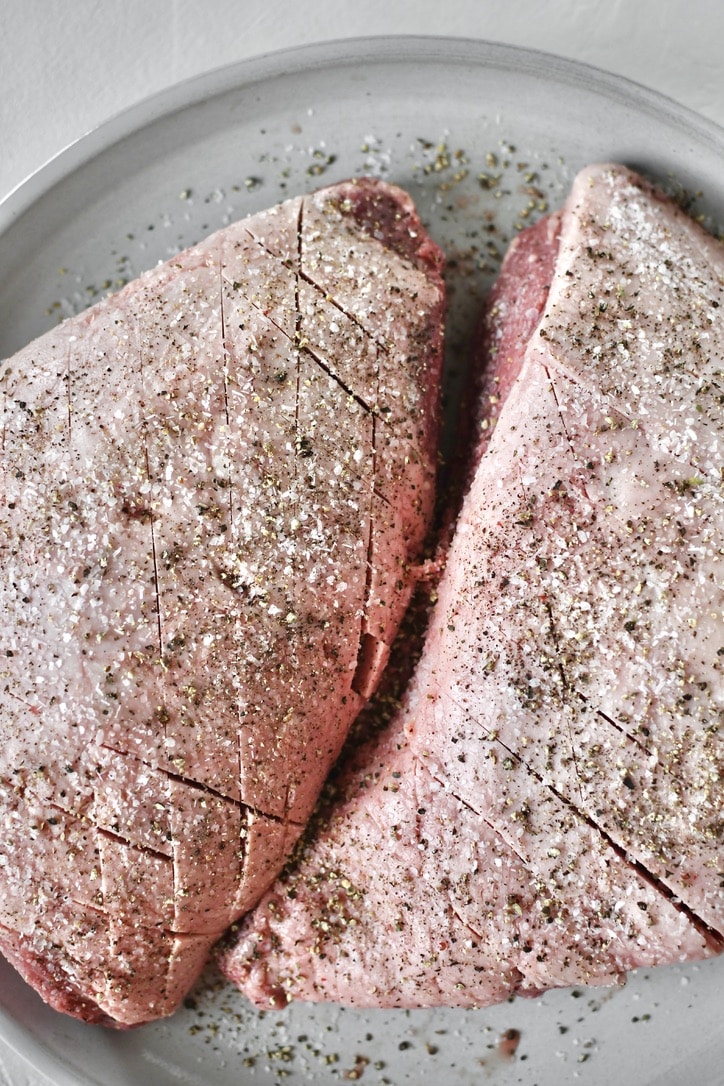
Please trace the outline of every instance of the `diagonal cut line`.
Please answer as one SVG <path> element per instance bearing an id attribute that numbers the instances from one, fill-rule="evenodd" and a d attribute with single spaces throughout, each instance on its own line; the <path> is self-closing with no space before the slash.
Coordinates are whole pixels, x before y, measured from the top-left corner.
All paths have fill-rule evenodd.
<path id="1" fill-rule="evenodd" d="M 589 701 L 569 680 L 563 665 L 559 639 L 552 601 L 546 599 L 545 603 L 552 640 L 556 651 L 556 666 L 560 676 L 563 689 L 568 695 L 575 694 L 584 704 L 588 705 Z M 636 735 L 627 730 L 621 723 L 616 721 L 600 708 L 596 707 L 595 712 L 604 720 L 641 749 L 645 753 L 651 757 L 651 753 Z M 571 744 L 571 753 L 576 774 L 580 783 L 580 775 L 577 762 L 576 753 L 569 725 L 567 725 Z M 575 457 L 575 451 L 571 443 L 562 415 L 561 419 L 571 450 Z M 520 478 L 520 485 L 525 495 L 525 485 Z M 505 636 L 501 630 L 497 630 L 500 636 Z M 556 401 L 555 390 L 551 384 Z"/>
<path id="2" fill-rule="evenodd" d="M 332 295 L 307 272 L 302 269 L 302 256 L 301 233 L 299 237 L 298 268 L 298 274 L 301 279 L 361 330 L 366 337 L 371 340 L 382 350 L 388 354 L 389 348 L 385 340 L 365 327 L 359 319 L 352 313 L 346 310 L 338 300 Z M 289 267 L 288 262 L 268 248 L 262 240 L 245 227 L 246 234 L 256 243 L 276 262 L 284 267 Z"/>
<path id="3" fill-rule="evenodd" d="M 206 784 L 194 780 L 190 778 L 161 769 L 161 771 L 168 779 L 222 800 L 237 807 L 242 811 L 249 812 L 265 818 L 282 825 L 294 824 L 299 825 L 286 817 L 270 814 L 241 800 L 230 797 Z"/>
<path id="4" fill-rule="evenodd" d="M 474 807 L 455 792 L 448 788 L 447 782 L 442 778 L 436 776 L 424 761 L 414 754 L 415 761 L 427 774 L 431 779 L 443 787 L 458 803 L 484 822 L 493 833 L 502 840 L 506 848 L 514 852 L 528 871 L 532 874 L 529 862 L 523 854 L 519 852 L 514 842 L 508 839 L 501 829 L 487 818 L 482 812 Z"/>
<path id="5" fill-rule="evenodd" d="M 724 950 L 724 932 L 720 932 L 713 928 L 702 918 L 667 885 L 665 881 L 649 870 L 643 863 L 629 855 L 627 851 L 612 838 L 594 819 L 578 809 L 575 805 L 553 787 L 549 786 L 554 795 L 573 809 L 580 818 L 599 833 L 618 857 L 638 874 L 640 878 L 651 886 L 685 916 L 702 937 L 709 947 L 720 951 Z"/>
<path id="6" fill-rule="evenodd" d="M 602 396 L 607 399 L 610 394 L 604 393 L 600 387 L 590 384 L 582 377 L 581 373 L 573 371 L 567 368 L 565 362 L 548 352 L 548 362 L 539 361 L 549 378 L 551 368 L 560 376 L 583 389 L 593 397 Z M 617 405 L 614 410 L 629 423 L 635 421 Z"/>
<path id="7" fill-rule="evenodd" d="M 264 811 L 241 800 L 231 797 L 207 784 L 168 770 L 147 760 L 129 752 L 102 742 L 101 748 L 131 759 L 136 762 L 172 781 L 186 785 L 190 788 L 215 797 L 235 806 L 243 811 L 247 811 L 283 825 L 300 825 L 290 820 Z"/>
<path id="8" fill-rule="evenodd" d="M 654 754 L 649 747 L 640 740 L 637 735 L 630 732 L 620 723 L 599 707 L 592 705 L 592 710 L 608 725 L 613 728 L 621 735 L 640 749 L 647 757 L 652 758 Z M 568 692 L 581 700 L 584 704 L 589 705 L 589 699 L 579 690 L 575 687 L 566 687 Z M 512 644 L 509 639 L 499 625 L 494 625 L 494 633 L 506 644 Z M 571 738 L 571 752 L 575 762 L 575 746 Z M 482 722 L 476 721 L 483 727 Z M 578 770 L 576 765 L 577 775 Z"/>
<path id="9" fill-rule="evenodd" d="M 361 330 L 365 336 L 374 342 L 376 346 L 385 353 L 389 353 L 389 347 L 386 341 L 379 335 L 366 328 L 359 319 L 353 313 L 349 311 L 332 295 L 327 292 L 308 272 L 301 271 L 300 275 L 304 282 L 313 288 L 341 313 Z"/>
<path id="10" fill-rule="evenodd" d="M 548 615 L 549 626 L 555 649 L 556 667 L 559 674 L 564 694 L 568 695 L 569 702 L 572 688 L 567 676 L 561 657 L 561 646 L 550 600 L 546 600 L 544 606 Z M 577 780 L 580 799 L 583 801 L 583 794 L 581 776 L 579 769 L 576 748 L 569 720 L 565 719 L 568 734 L 570 749 L 573 765 Z"/>
<path id="11" fill-rule="evenodd" d="M 552 393 L 569 448 L 575 463 L 577 462 L 577 454 L 570 435 L 561 407 L 560 402 L 550 370 L 546 364 L 542 366 L 550 384 L 550 388 Z M 585 479 L 581 476 L 579 483 L 587 499 L 590 503 L 591 499 L 585 484 Z"/>
<path id="12" fill-rule="evenodd" d="M 525 975 L 517 966 L 511 966 L 509 970 L 510 984 L 510 995 L 516 994 L 522 986 L 525 979 Z M 449 910 L 457 919 L 463 928 L 485 945 L 485 936 L 470 926 L 461 916 L 457 910 L 449 900 L 447 903 Z M 516 938 L 520 937 L 516 934 Z"/>
<path id="13" fill-rule="evenodd" d="M 600 708 L 596 707 L 594 712 L 607 723 L 630 741 L 637 745 L 642 752 L 649 757 L 653 757 L 652 751 L 634 734 L 630 733 L 625 727 Z M 574 691 L 582 701 L 587 704 L 588 700 L 579 690 Z"/>
<path id="14" fill-rule="evenodd" d="M 120 834 L 111 831 L 106 828 L 93 823 L 98 834 L 115 843 L 123 845 L 132 851 L 147 855 L 163 861 L 169 864 L 173 864 L 173 857 L 149 846 L 136 844 L 128 840 Z M 102 864 L 102 853 L 99 856 L 99 864 Z"/>
<path id="15" fill-rule="evenodd" d="M 307 355 L 331 378 L 338 384 L 348 397 L 352 398 L 360 406 L 375 419 L 379 419 L 384 422 L 386 421 L 376 408 L 371 406 L 357 393 L 352 390 L 316 353 L 310 346 L 306 345 L 300 349 Z"/>
<path id="16" fill-rule="evenodd" d="M 290 337 L 287 331 L 271 316 L 260 306 L 246 295 L 242 295 L 247 304 L 287 339 L 291 346 L 309 356 L 331 378 L 341 387 L 345 394 L 352 398 L 367 412 L 380 419 L 383 423 L 387 424 L 387 420 L 382 412 L 368 404 L 363 397 L 346 384 L 316 352 L 307 343 L 299 347 L 298 342 L 301 337 L 301 322 L 302 316 L 299 306 L 299 294 L 298 286 L 295 290 L 295 304 L 297 312 L 295 318 L 295 338 Z M 301 273 L 297 273 L 297 279 L 305 279 Z"/>
<path id="17" fill-rule="evenodd" d="M 377 497 L 381 501 L 390 508 L 393 508 L 393 503 L 382 493 L 378 490 L 376 486 L 373 486 L 373 495 Z"/>
<path id="18" fill-rule="evenodd" d="M 37 704 L 33 704 L 24 698 L 10 690 L 4 691 L 8 696 L 26 706 L 29 712 L 36 716 L 41 715 L 42 709 L 41 705 Z"/>
<path id="19" fill-rule="evenodd" d="M 446 903 L 448 909 L 456 918 L 462 927 L 467 931 L 475 938 L 481 941 L 485 941 L 482 933 L 473 928 L 469 923 L 465 921 L 459 912 L 449 899 Z"/>
<path id="20" fill-rule="evenodd" d="M 582 811 L 574 802 L 545 780 L 517 753 L 500 740 L 497 736 L 493 739 L 487 727 L 467 710 L 454 698 L 449 694 L 445 696 L 466 716 L 477 724 L 485 734 L 488 740 L 496 743 L 510 756 L 520 763 L 537 782 L 551 793 L 583 822 L 597 831 L 614 853 L 685 916 L 711 947 L 724 949 L 724 932 L 720 933 L 711 927 L 659 877 L 652 872 L 641 862 L 635 859 L 591 816 Z"/>

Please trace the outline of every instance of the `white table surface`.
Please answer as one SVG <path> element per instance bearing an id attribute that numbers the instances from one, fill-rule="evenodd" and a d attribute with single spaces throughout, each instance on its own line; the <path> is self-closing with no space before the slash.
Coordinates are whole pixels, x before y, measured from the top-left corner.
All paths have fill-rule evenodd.
<path id="1" fill-rule="evenodd" d="M 724 126 L 724 6 L 720 0 L 262 0 L 31 0 L 0 0 L 0 200 L 56 152 L 112 115 L 152 93 L 194 75 L 254 55 L 309 42 L 379 34 L 421 34 L 471 37 L 542 49 L 599 66 L 659 90 Z M 49 1086 L 48 1080 L 34 1072 L 0 1043 L 0 1086 Z"/>

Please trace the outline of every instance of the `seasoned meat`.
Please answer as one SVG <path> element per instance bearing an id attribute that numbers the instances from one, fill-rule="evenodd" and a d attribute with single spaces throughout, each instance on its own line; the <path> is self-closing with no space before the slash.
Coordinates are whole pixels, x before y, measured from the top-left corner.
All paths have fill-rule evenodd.
<path id="1" fill-rule="evenodd" d="M 483 322 L 482 353 L 488 358 L 478 430 L 479 461 L 459 519 L 423 653 L 403 709 L 378 741 L 357 754 L 320 831 L 238 931 L 221 960 L 225 972 L 261 1007 L 301 998 L 370 1006 L 479 1005 L 568 984 L 614 984 L 630 969 L 705 957 L 723 950 L 724 908 L 721 887 L 722 746 L 717 730 L 724 706 L 723 419 L 724 247 L 641 179 L 622 167 L 601 165 L 582 171 L 562 212 L 522 234 L 512 246 Z"/>
<path id="2" fill-rule="evenodd" d="M 442 260 L 405 193 L 379 181 L 340 184 L 227 227 L 38 339 L 2 366 L 3 466 L 0 745 L 0 949 L 51 1005 L 84 1018 L 129 1026 L 171 1012 L 197 975 L 211 946 L 272 882 L 307 818 L 350 725 L 376 685 L 411 593 L 413 571 L 431 514 L 436 459 L 443 306 Z"/>

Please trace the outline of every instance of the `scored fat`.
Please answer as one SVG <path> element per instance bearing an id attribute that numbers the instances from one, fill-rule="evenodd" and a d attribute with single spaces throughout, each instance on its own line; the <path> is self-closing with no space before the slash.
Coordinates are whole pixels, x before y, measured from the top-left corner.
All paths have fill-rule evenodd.
<path id="1" fill-rule="evenodd" d="M 228 226 L 50 331 L 1 365 L 3 432 L 2 584 L 0 588 L 0 950 L 54 1007 L 93 1021 L 129 1026 L 173 1011 L 224 929 L 253 905 L 278 872 L 308 817 L 351 723 L 375 688 L 413 588 L 413 572 L 429 523 L 434 498 L 444 298 L 441 253 L 428 237 L 407 194 L 383 182 L 364 180 L 336 185 Z"/>

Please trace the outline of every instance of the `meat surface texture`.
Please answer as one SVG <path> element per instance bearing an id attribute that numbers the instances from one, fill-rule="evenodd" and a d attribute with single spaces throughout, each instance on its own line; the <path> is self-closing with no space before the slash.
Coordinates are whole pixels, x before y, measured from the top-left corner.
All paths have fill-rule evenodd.
<path id="1" fill-rule="evenodd" d="M 0 950 L 52 1006 L 89 1020 L 130 1026 L 171 1012 L 198 974 L 214 941 L 268 888 L 305 823 L 351 723 L 375 687 L 413 588 L 411 566 L 418 558 L 433 504 L 443 312 L 442 260 L 405 193 L 381 182 L 363 180 L 334 186 L 230 225 L 43 336 L 2 365 L 3 423 L 0 757 Z"/>
<path id="2" fill-rule="evenodd" d="M 484 321 L 483 350 L 490 367 L 481 384 L 488 404 L 479 419 L 479 463 L 461 512 L 421 661 L 402 709 L 393 722 L 346 770 L 326 823 L 238 931 L 221 967 L 260 1007 L 300 998 L 369 1006 L 482 1005 L 559 986 L 618 983 L 628 970 L 709 956 L 721 952 L 724 917 L 721 883 L 722 749 L 717 730 L 724 705 L 723 431 L 724 247 L 645 182 L 622 166 L 596 165 L 578 175 L 564 210 L 520 235 L 509 251 Z"/>

